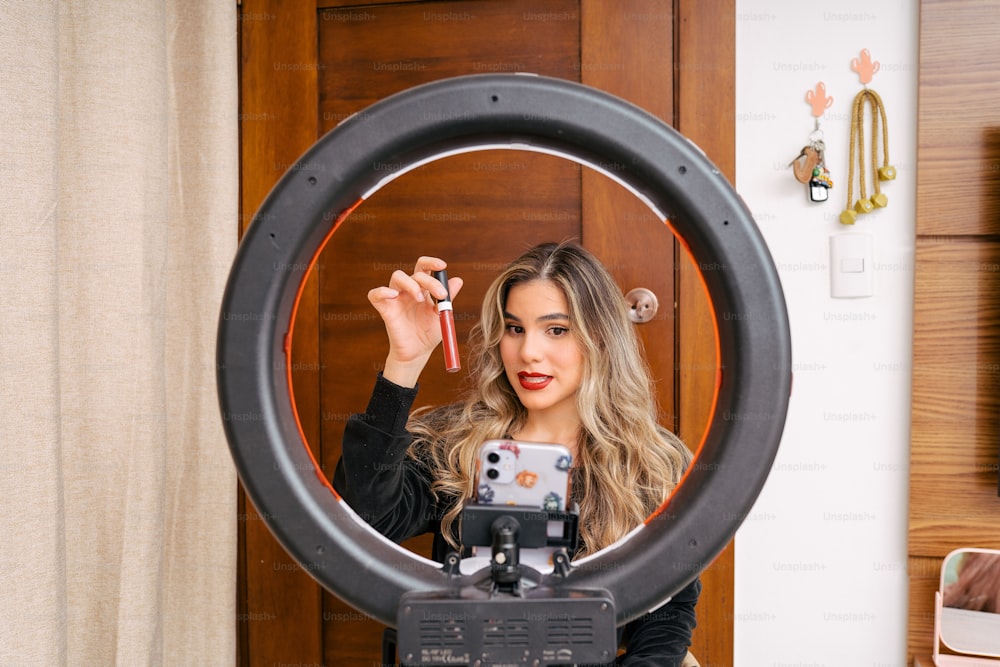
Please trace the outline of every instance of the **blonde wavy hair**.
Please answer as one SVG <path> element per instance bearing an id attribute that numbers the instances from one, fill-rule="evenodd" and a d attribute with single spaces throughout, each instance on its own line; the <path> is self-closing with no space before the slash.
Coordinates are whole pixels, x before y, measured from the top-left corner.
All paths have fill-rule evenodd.
<path id="1" fill-rule="evenodd" d="M 576 556 L 588 555 L 617 541 L 639 525 L 668 498 L 691 459 L 691 453 L 677 437 L 657 423 L 657 407 L 650 372 L 620 289 L 602 264 L 589 252 L 572 243 L 549 243 L 535 247 L 507 266 L 486 291 L 480 320 L 471 335 L 471 394 L 461 403 L 414 411 L 407 428 L 415 437 L 408 453 L 433 472 L 432 493 L 446 508 L 441 521 L 442 534 L 452 547 L 460 547 L 455 525 L 464 499 L 474 496 L 476 459 L 479 446 L 488 439 L 509 437 L 523 426 L 527 415 L 505 373 L 498 345 L 505 330 L 504 312 L 508 293 L 514 285 L 537 280 L 550 281 L 563 291 L 569 306 L 570 326 L 583 351 L 585 366 L 576 401 L 582 424 L 571 482 L 571 497 L 579 506 L 581 547 Z"/>

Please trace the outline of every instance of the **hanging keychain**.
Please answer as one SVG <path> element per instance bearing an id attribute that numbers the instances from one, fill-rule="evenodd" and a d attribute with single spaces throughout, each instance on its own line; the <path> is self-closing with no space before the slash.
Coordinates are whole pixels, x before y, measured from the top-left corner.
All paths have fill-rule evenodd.
<path id="1" fill-rule="evenodd" d="M 896 170 L 889 163 L 888 130 L 884 105 L 880 96 L 866 86 L 880 67 L 879 61 L 872 61 L 870 51 L 863 49 L 859 58 L 852 59 L 852 69 L 859 74 L 863 87 L 854 100 L 852 107 L 850 144 L 849 150 L 850 158 L 846 205 L 840 216 L 840 223 L 847 225 L 854 225 L 859 214 L 869 213 L 878 208 L 885 208 L 889 198 L 881 191 L 880 182 L 896 179 Z M 871 167 L 873 190 L 872 196 L 868 197 L 865 168 L 864 111 L 866 105 L 871 105 Z M 855 164 L 858 170 L 860 198 L 855 201 L 853 195 Z M 881 168 L 878 163 L 879 122 L 882 126 L 882 138 L 883 158 Z"/>
<path id="2" fill-rule="evenodd" d="M 789 165 L 793 170 L 796 180 L 808 186 L 809 199 L 813 202 L 823 202 L 827 200 L 833 183 L 825 163 L 825 145 L 822 131 L 819 126 L 819 119 L 832 104 L 834 99 L 826 95 L 824 82 L 818 82 L 815 89 L 807 91 L 805 98 L 812 108 L 814 119 L 814 129 L 809 136 L 809 143 L 802 148 L 799 155 Z"/>

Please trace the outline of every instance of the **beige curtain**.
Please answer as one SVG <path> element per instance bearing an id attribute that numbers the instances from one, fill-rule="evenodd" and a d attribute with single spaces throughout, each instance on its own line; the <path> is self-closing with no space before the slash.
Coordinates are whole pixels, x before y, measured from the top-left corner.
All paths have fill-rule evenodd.
<path id="1" fill-rule="evenodd" d="M 235 660 L 235 474 L 221 427 L 214 382 L 214 339 L 222 290 L 235 247 L 238 187 L 236 0 L 0 2 L 0 378 L 0 665 L 232 665 Z"/>

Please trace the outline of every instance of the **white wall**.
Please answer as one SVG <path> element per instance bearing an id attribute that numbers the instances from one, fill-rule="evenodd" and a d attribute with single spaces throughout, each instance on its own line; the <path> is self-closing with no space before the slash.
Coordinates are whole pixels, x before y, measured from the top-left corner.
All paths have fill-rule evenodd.
<path id="1" fill-rule="evenodd" d="M 834 3 L 808 3 L 797 0 L 737 0 L 737 188 L 755 215 L 779 268 L 791 320 L 794 368 L 793 392 L 783 440 L 771 476 L 736 541 L 735 648 L 736 667 L 797 666 L 904 666 L 907 598 L 906 547 L 915 201 L 916 104 L 918 12 L 914 0 L 844 0 Z M 863 86 L 850 63 L 865 47 L 882 66 L 868 86 L 880 94 L 887 110 L 892 164 L 898 169 L 897 179 L 882 186 L 890 205 L 860 218 L 852 230 L 837 221 L 846 203 L 851 103 Z M 867 232 L 874 236 L 875 292 L 869 299 L 835 299 L 830 296 L 829 237 L 850 232 Z M 807 141 L 814 119 L 804 94 L 822 80 L 834 102 L 820 121 L 835 189 L 826 203 L 812 203 L 787 166 Z"/>

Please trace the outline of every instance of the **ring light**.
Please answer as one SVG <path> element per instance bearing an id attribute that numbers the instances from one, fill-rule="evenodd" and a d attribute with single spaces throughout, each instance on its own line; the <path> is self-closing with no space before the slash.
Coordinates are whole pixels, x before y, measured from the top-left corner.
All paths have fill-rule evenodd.
<path id="1" fill-rule="evenodd" d="M 729 542 L 756 499 L 773 464 L 784 423 L 791 384 L 790 332 L 782 291 L 771 257 L 747 208 L 726 180 L 697 147 L 654 116 L 609 94 L 569 81 L 526 75 L 473 75 L 426 84 L 386 98 L 340 124 L 311 147 L 276 185 L 260 208 L 239 247 L 223 299 L 218 338 L 218 391 L 228 442 L 246 492 L 283 547 L 325 588 L 388 626 L 396 626 L 397 603 L 403 593 L 439 590 L 447 582 L 472 581 L 477 575 L 445 575 L 440 566 L 393 544 L 362 522 L 336 494 L 311 455 L 298 423 L 287 370 L 291 321 L 301 287 L 325 240 L 354 208 L 386 182 L 416 166 L 458 152 L 499 148 L 548 152 L 583 163 L 612 177 L 645 201 L 673 229 L 699 268 L 712 305 L 721 360 L 713 415 L 695 459 L 669 501 L 625 540 L 575 563 L 565 579 L 580 588 L 606 589 L 613 597 L 619 626 L 655 607 L 693 580 Z M 559 587 L 554 574 L 544 574 L 538 584 Z"/>

